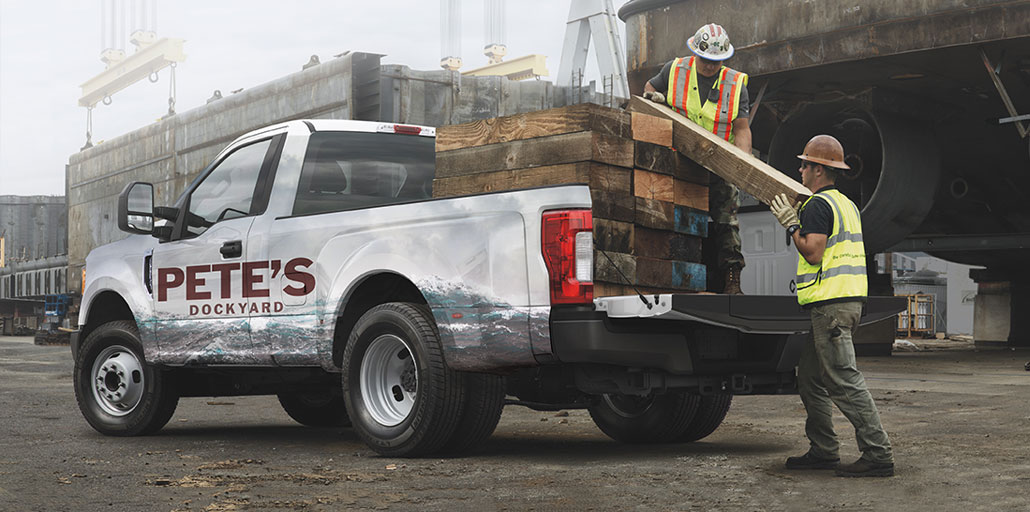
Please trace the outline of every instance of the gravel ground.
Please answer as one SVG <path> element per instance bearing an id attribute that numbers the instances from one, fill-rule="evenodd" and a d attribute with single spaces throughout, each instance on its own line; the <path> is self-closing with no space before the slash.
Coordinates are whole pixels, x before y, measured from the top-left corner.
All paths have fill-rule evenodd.
<path id="1" fill-rule="evenodd" d="M 509 406 L 481 454 L 464 458 L 397 459 L 375 456 L 349 429 L 313 429 L 291 422 L 274 397 L 184 398 L 169 425 L 154 436 L 138 438 L 108 438 L 95 433 L 80 416 L 72 391 L 69 348 L 31 345 L 31 338 L 0 338 L 0 510 L 21 511 L 89 510 L 222 511 L 245 510 L 554 510 L 898 510 L 913 511 L 1030 510 L 1030 373 L 1024 370 L 1029 350 L 981 350 L 938 341 L 892 357 L 859 359 L 896 450 L 897 477 L 886 479 L 840 479 L 828 471 L 790 472 L 781 467 L 785 457 L 804 452 L 803 409 L 797 396 L 737 397 L 724 425 L 706 440 L 684 445 L 630 446 L 609 441 L 593 424 L 585 411 L 545 412 Z M 842 416 L 837 417 L 846 462 L 858 457 L 853 431 Z"/>

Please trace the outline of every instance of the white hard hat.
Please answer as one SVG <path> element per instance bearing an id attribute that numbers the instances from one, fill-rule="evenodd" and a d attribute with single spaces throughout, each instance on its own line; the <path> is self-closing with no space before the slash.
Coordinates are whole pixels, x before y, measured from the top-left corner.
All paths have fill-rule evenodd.
<path id="1" fill-rule="evenodd" d="M 708 60 L 721 61 L 730 58 L 734 52 L 734 48 L 730 43 L 728 35 L 721 25 L 713 24 L 707 24 L 698 29 L 694 36 L 690 37 L 687 42 L 688 48 L 698 56 Z"/>

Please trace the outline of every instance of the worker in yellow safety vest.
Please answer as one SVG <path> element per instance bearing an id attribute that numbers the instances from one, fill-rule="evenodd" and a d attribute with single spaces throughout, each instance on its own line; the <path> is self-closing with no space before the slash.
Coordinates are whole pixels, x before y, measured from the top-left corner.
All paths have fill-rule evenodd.
<path id="1" fill-rule="evenodd" d="M 701 27 L 686 43 L 693 55 L 675 59 L 665 64 L 660 73 L 645 83 L 644 97 L 653 101 L 666 104 L 694 122 L 750 154 L 752 138 L 749 125 L 750 107 L 747 86 L 748 75 L 725 66 L 721 63 L 733 55 L 734 49 L 725 30 L 718 24 L 708 24 Z M 744 265 L 737 216 L 740 201 L 738 189 L 713 173 L 709 186 L 709 212 L 714 222 L 714 232 L 711 238 L 718 249 L 719 268 L 724 274 L 724 294 L 740 294 L 740 272 Z"/>
<path id="2" fill-rule="evenodd" d="M 785 194 L 777 195 L 770 206 L 778 221 L 785 227 L 799 254 L 795 284 L 799 304 L 810 311 L 812 323 L 811 335 L 802 350 L 798 366 L 798 390 L 807 413 L 806 434 L 810 441 L 810 449 L 804 455 L 787 458 L 787 469 L 836 469 L 837 476 L 894 476 L 894 462 L 892 448 L 862 374 L 857 368 L 852 336 L 859 323 L 867 291 L 866 261 L 859 208 L 836 188 L 837 175 L 850 167 L 844 163 L 844 149 L 837 139 L 829 135 L 818 135 L 810 140 L 800 156 L 802 184 L 814 194 L 802 204 L 790 205 Z M 857 443 L 862 455 L 854 464 L 840 465 L 839 446 L 832 422 L 834 403 L 855 427 Z"/>

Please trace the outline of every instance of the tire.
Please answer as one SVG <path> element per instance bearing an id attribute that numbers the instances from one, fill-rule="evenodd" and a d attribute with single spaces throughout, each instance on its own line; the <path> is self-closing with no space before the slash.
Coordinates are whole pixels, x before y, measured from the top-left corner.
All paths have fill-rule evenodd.
<path id="1" fill-rule="evenodd" d="M 603 395 L 596 405 L 589 407 L 590 416 L 598 427 L 607 435 L 616 441 L 635 444 L 668 443 L 676 441 L 688 427 L 698 407 L 700 401 L 696 395 L 685 393 L 670 392 L 662 395 L 651 394 L 644 397 L 624 395 Z"/>
<path id="2" fill-rule="evenodd" d="M 700 404 L 693 418 L 679 440 L 681 442 L 693 442 L 704 438 L 713 433 L 722 423 L 731 405 L 733 394 L 717 394 L 700 397 Z"/>
<path id="3" fill-rule="evenodd" d="M 119 320 L 103 324 L 90 333 L 81 344 L 74 366 L 74 389 L 80 410 L 89 424 L 100 433 L 111 436 L 134 436 L 150 434 L 159 430 L 171 419 L 178 402 L 178 395 L 168 373 L 146 363 L 136 325 L 130 321 Z"/>
<path id="4" fill-rule="evenodd" d="M 452 455 L 475 453 L 495 430 L 503 410 L 506 387 L 504 377 L 495 375 L 476 373 L 462 372 L 465 382 L 465 402 L 461 419 L 451 437 L 444 446 L 443 452 Z"/>
<path id="5" fill-rule="evenodd" d="M 343 397 L 333 393 L 333 390 L 320 390 L 302 393 L 279 394 L 278 399 L 285 412 L 294 420 L 303 425 L 314 427 L 347 427 L 351 425 L 346 409 Z"/>
<path id="6" fill-rule="evenodd" d="M 348 340 L 343 359 L 343 390 L 349 416 L 356 432 L 368 446 L 381 455 L 414 457 L 432 454 L 440 450 L 451 437 L 458 425 L 464 404 L 464 384 L 461 374 L 448 368 L 443 357 L 441 345 L 432 316 L 425 306 L 406 303 L 387 303 L 372 308 L 358 320 Z"/>

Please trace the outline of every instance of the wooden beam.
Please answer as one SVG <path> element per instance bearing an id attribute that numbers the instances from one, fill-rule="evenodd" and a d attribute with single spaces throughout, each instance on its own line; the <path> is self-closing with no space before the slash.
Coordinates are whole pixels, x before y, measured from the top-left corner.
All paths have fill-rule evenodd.
<path id="1" fill-rule="evenodd" d="M 674 202 L 675 197 L 674 190 L 674 180 L 672 176 L 652 172 L 640 169 L 634 169 L 633 173 L 634 177 L 633 192 L 635 196 L 644 198 L 670 202 Z"/>
<path id="2" fill-rule="evenodd" d="M 664 174 L 675 174 L 678 163 L 679 156 L 677 152 L 670 147 L 666 147 L 646 142 L 634 141 L 634 167 Z M 701 169 L 707 175 L 708 171 Z"/>
<path id="3" fill-rule="evenodd" d="M 634 140 L 651 143 L 661 146 L 668 147 L 673 147 L 673 124 L 671 120 L 647 114 L 636 112 L 632 112 L 631 119 L 632 137 Z"/>
<path id="4" fill-rule="evenodd" d="M 709 188 L 704 185 L 700 185 L 683 180 L 675 179 L 673 185 L 674 192 L 673 202 L 678 205 L 685 206 L 698 210 L 707 212 L 709 208 Z"/>
<path id="5" fill-rule="evenodd" d="M 579 104 L 571 106 L 483 120 L 456 125 L 438 127 L 436 138 L 436 151 L 444 151 L 576 132 L 591 131 L 628 139 L 632 138 L 631 117 L 628 112 L 592 104 Z"/>
<path id="6" fill-rule="evenodd" d="M 812 193 L 804 186 L 760 160 L 707 131 L 673 110 L 635 95 L 629 103 L 630 110 L 668 118 L 672 120 L 674 125 L 673 134 L 674 146 L 679 152 L 767 205 L 778 194 L 786 194 L 791 204 L 807 199 Z"/>
<path id="7" fill-rule="evenodd" d="M 635 226 L 633 233 L 633 255 L 640 257 L 696 262 L 702 262 L 702 238 L 670 231 L 658 230 Z"/>
<path id="8" fill-rule="evenodd" d="M 591 161 L 626 167 L 633 167 L 633 141 L 596 132 L 578 132 L 573 133 L 446 151 L 437 151 L 436 156 L 436 177 L 441 178 L 477 174 L 492 171 L 530 168 L 586 161 Z"/>
<path id="9" fill-rule="evenodd" d="M 648 199 L 640 197 L 636 197 L 635 224 L 654 229 L 673 231 L 675 226 L 674 209 L 675 205 L 671 202 Z"/>
<path id="10" fill-rule="evenodd" d="M 598 218 L 593 218 L 593 228 L 595 248 L 604 251 L 630 254 L 633 251 L 635 226 L 630 223 Z"/>
<path id="11" fill-rule="evenodd" d="M 599 281 L 625 284 L 627 279 L 631 283 L 635 283 L 636 277 L 636 260 L 632 255 L 605 251 L 606 256 L 602 254 L 595 254 L 595 268 L 594 277 L 595 281 Z"/>
<path id="12" fill-rule="evenodd" d="M 685 206 L 674 205 L 674 230 L 680 233 L 702 237 L 703 238 L 708 236 L 708 214 Z"/>

